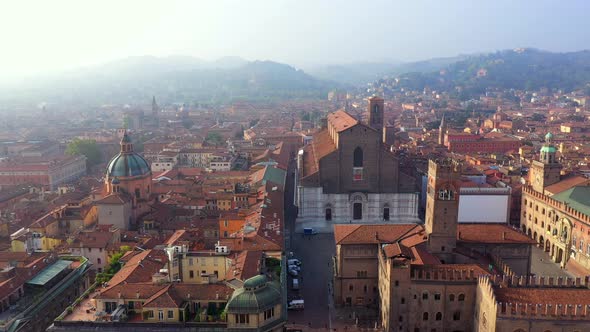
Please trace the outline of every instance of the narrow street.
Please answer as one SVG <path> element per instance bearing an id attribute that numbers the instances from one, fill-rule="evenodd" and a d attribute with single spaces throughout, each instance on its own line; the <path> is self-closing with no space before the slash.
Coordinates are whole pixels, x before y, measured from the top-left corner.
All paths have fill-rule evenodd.
<path id="1" fill-rule="evenodd" d="M 305 309 L 300 311 L 288 311 L 288 322 L 316 329 L 331 327 L 329 305 L 331 298 L 330 290 L 332 279 L 332 258 L 335 254 L 335 247 L 332 233 L 327 233 L 305 236 L 301 233 L 296 233 L 295 225 L 297 214 L 297 209 L 294 205 L 295 183 L 295 177 L 293 173 L 296 169 L 294 159 L 289 166 L 285 192 L 286 249 L 287 253 L 292 252 L 294 257 L 303 262 L 299 277 L 300 290 L 292 290 L 292 277 L 289 275 L 288 293 L 289 299 L 296 298 L 303 298 L 305 302 Z"/>

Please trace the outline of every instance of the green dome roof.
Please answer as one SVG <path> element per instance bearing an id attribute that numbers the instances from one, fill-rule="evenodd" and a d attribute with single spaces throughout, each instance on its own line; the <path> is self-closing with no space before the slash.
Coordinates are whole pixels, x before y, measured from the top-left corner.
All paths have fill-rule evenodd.
<path id="1" fill-rule="evenodd" d="M 112 158 L 107 167 L 107 174 L 111 177 L 129 177 L 143 175 L 147 174 L 151 171 L 149 165 L 145 159 L 139 155 L 135 153 L 119 153 L 113 158 Z"/>
<path id="2" fill-rule="evenodd" d="M 245 281 L 243 288 L 236 290 L 227 304 L 227 311 L 231 313 L 256 313 L 270 308 L 281 303 L 281 293 L 278 285 L 274 282 L 268 282 L 264 275 L 258 275 Z"/>
<path id="3" fill-rule="evenodd" d="M 549 132 L 545 135 L 545 139 L 548 140 L 554 139 L 553 138 L 553 134 L 550 132 Z"/>
<path id="4" fill-rule="evenodd" d="M 138 154 L 133 151 L 133 146 L 127 133 L 125 132 L 121 140 L 121 152 L 111 159 L 107 167 L 107 175 L 110 177 L 131 177 L 143 175 L 150 173 L 150 167 L 146 160 Z"/>
<path id="5" fill-rule="evenodd" d="M 546 153 L 555 153 L 557 151 L 555 147 L 553 146 L 543 146 L 540 151 Z"/>

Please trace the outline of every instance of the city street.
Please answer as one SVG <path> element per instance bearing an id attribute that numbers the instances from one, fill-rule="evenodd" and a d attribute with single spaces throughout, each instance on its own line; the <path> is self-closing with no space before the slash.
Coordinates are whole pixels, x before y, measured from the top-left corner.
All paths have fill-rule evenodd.
<path id="1" fill-rule="evenodd" d="M 298 293 L 305 301 L 305 309 L 302 311 L 290 311 L 288 315 L 289 323 L 305 324 L 314 328 L 325 327 L 329 325 L 329 305 L 331 297 L 328 289 L 332 279 L 332 258 L 335 253 L 335 248 L 332 234 L 319 234 L 308 236 L 301 234 L 293 234 L 292 250 L 294 257 L 300 259 L 302 263 L 301 275 L 299 276 L 300 284 L 300 290 L 296 293 L 290 290 L 290 295 L 295 295 Z"/>

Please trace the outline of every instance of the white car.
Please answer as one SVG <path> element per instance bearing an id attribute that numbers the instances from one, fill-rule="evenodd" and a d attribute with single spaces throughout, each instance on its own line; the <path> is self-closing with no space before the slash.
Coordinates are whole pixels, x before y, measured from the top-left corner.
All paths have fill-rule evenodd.
<path id="1" fill-rule="evenodd" d="M 289 265 L 288 268 L 290 270 L 301 271 L 301 267 L 296 265 Z"/>
<path id="2" fill-rule="evenodd" d="M 295 277 L 298 276 L 298 272 L 297 270 L 289 269 L 289 274 Z"/>
<path id="3" fill-rule="evenodd" d="M 301 262 L 297 259 L 288 259 L 288 265 L 295 265 L 300 266 L 301 264 Z"/>

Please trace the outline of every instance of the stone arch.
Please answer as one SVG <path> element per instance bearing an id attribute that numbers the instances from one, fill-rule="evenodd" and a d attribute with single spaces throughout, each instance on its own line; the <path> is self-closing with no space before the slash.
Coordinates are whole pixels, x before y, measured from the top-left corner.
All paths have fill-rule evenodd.
<path id="1" fill-rule="evenodd" d="M 568 244 L 570 241 L 572 234 L 573 224 L 571 220 L 566 217 L 565 217 L 560 220 L 559 225 L 558 224 L 559 231 L 558 235 L 562 242 Z"/>
<path id="2" fill-rule="evenodd" d="M 534 231 L 533 236 L 534 240 L 537 241 L 538 236 L 536 231 Z"/>
<path id="3" fill-rule="evenodd" d="M 532 233 L 531 228 L 528 228 L 527 231 L 527 235 L 530 237 L 532 237 Z"/>
<path id="4" fill-rule="evenodd" d="M 365 194 L 356 192 L 358 193 L 352 193 L 349 198 L 350 212 L 351 219 L 356 220 L 362 220 L 366 214 L 367 201 L 367 197 Z"/>

